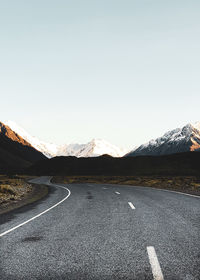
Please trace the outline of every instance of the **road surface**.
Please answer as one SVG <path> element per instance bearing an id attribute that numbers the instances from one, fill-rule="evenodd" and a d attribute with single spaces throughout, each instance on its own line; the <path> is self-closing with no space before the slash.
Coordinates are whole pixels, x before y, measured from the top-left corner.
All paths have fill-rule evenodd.
<path id="1" fill-rule="evenodd" d="M 135 187 L 114 185 L 80 184 L 69 185 L 59 184 L 50 184 L 48 176 L 35 179 L 35 183 L 49 183 L 50 193 L 45 199 L 33 204 L 0 216 L 0 279 L 11 279 L 15 280 L 30 279 L 54 279 L 79 280 L 86 279 L 101 280 L 120 279 L 141 280 L 145 279 L 164 280 L 200 280 L 200 198 L 172 192 L 142 187 Z"/>

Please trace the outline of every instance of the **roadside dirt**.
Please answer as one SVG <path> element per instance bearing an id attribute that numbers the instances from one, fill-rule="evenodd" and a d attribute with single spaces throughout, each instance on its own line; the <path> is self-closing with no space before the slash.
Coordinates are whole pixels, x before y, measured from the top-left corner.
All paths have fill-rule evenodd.
<path id="1" fill-rule="evenodd" d="M 14 209 L 18 208 L 36 201 L 42 198 L 48 194 L 48 187 L 44 185 L 34 185 L 27 182 L 29 178 L 30 177 L 20 176 L 13 176 L 9 177 L 1 175 L 0 178 L 0 214 L 6 213 Z"/>

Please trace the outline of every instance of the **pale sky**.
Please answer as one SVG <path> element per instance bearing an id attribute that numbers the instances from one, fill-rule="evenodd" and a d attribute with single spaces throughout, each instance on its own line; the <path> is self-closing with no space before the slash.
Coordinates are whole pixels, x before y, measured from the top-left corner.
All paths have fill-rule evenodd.
<path id="1" fill-rule="evenodd" d="M 74 142 L 85 143 L 94 138 L 102 138 L 116 145 L 130 149 L 151 139 L 160 136 L 169 130 L 200 119 L 200 1 L 151 0 L 78 0 L 0 0 L 0 83 L 1 121 L 12 120 L 24 127 L 28 132 L 41 139 L 59 144 Z"/>

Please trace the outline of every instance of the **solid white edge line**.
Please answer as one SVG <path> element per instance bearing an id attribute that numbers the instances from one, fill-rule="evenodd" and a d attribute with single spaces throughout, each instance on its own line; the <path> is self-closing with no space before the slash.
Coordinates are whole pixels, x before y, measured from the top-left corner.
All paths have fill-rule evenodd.
<path id="1" fill-rule="evenodd" d="M 33 217 L 22 223 L 4 232 L 0 234 L 0 238 L 1 237 L 15 230 L 20 227 L 21 227 L 26 224 L 41 216 L 51 210 L 56 207 L 63 202 L 71 195 L 71 191 L 67 188 L 59 185 L 53 184 L 51 185 L 66 189 L 68 191 L 68 195 L 63 199 L 54 205 L 42 212 Z M 49 182 L 48 185 L 50 185 Z"/>
<path id="2" fill-rule="evenodd" d="M 155 249 L 153 246 L 149 246 L 147 247 L 147 251 L 149 259 L 149 260 L 151 267 L 154 280 L 164 280 L 163 274 L 161 268 L 156 254 Z"/>
<path id="3" fill-rule="evenodd" d="M 200 199 L 200 194 L 199 196 L 197 195 L 188 194 L 183 192 L 174 191 L 170 190 L 157 188 L 151 187 L 140 186 L 134 185 L 123 185 L 124 188 L 124 186 L 126 187 L 135 188 L 133 187 L 137 188 L 150 189 L 162 191 L 168 192 L 175 193 L 188 196 L 198 198 Z"/>
<path id="4" fill-rule="evenodd" d="M 159 190 L 167 192 L 170 192 L 184 195 L 197 198 L 200 198 L 200 196 L 189 194 L 181 192 L 168 190 L 162 189 L 153 188 L 151 189 Z"/>
<path id="5" fill-rule="evenodd" d="M 133 209 L 135 209 L 135 206 L 131 203 L 133 202 L 128 202 L 129 206 Z"/>

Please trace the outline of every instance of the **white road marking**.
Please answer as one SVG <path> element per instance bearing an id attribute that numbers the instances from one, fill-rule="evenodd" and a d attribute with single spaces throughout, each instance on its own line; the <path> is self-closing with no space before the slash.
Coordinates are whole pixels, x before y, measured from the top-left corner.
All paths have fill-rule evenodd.
<path id="1" fill-rule="evenodd" d="M 152 187 L 137 186 L 131 185 L 126 185 L 126 187 L 133 188 L 140 188 L 140 190 L 142 190 L 146 191 L 146 189 L 150 189 L 162 191 L 168 192 L 175 193 L 188 196 L 198 198 L 200 199 L 200 195 L 195 195 L 182 192 L 175 191 L 164 189 L 163 189 Z"/>
<path id="2" fill-rule="evenodd" d="M 114 192 L 119 195 L 121 193 L 116 191 Z"/>
<path id="3" fill-rule="evenodd" d="M 20 224 L 19 224 L 16 226 L 0 234 L 0 238 L 1 237 L 15 230 L 20 227 L 21 227 L 26 224 L 41 216 L 51 210 L 56 207 L 63 202 L 71 195 L 71 191 L 67 188 L 59 185 L 53 184 L 51 185 L 66 189 L 68 191 L 68 195 L 63 199 L 54 205 L 42 212 L 31 218 Z M 46 184 L 50 185 L 49 183 Z"/>
<path id="4" fill-rule="evenodd" d="M 198 198 L 200 198 L 200 196 L 189 194 L 181 192 L 168 190 L 154 188 L 152 189 L 161 190 L 166 192 L 170 192 L 184 195 L 193 197 Z"/>
<path id="5" fill-rule="evenodd" d="M 149 260 L 152 270 L 152 272 L 154 280 L 164 280 L 164 279 L 157 256 L 155 250 L 153 246 L 148 246 L 147 249 Z"/>
<path id="6" fill-rule="evenodd" d="M 133 202 L 128 202 L 129 206 L 133 209 L 135 209 L 135 206 L 131 203 Z"/>
<path id="7" fill-rule="evenodd" d="M 105 187 L 103 187 L 103 189 L 108 189 Z"/>

